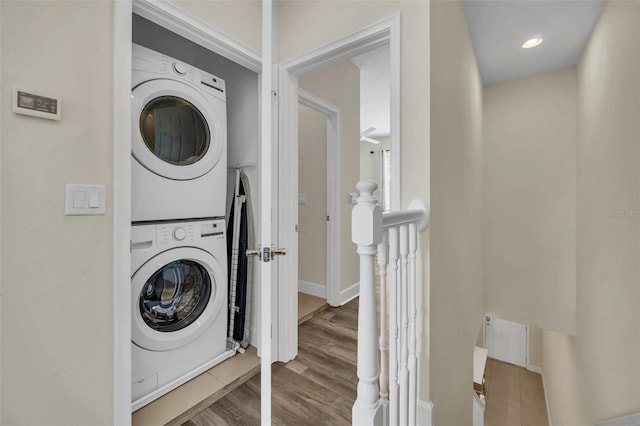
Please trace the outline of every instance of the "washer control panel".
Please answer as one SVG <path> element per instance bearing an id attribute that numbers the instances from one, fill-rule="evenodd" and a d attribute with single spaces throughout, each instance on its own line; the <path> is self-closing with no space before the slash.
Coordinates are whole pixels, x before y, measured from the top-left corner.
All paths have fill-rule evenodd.
<path id="1" fill-rule="evenodd" d="M 185 223 L 183 224 L 174 224 L 158 225 L 156 229 L 158 245 L 162 247 L 174 244 L 178 242 L 192 242 L 196 241 L 198 237 L 195 224 L 191 223 Z"/>
<path id="2" fill-rule="evenodd" d="M 157 243 L 159 247 L 166 247 L 174 245 L 183 245 L 186 243 L 193 243 L 198 241 L 203 238 L 224 238 L 224 232 L 225 224 L 224 220 L 210 220 L 198 222 L 183 222 L 160 224 L 156 226 L 156 233 Z"/>

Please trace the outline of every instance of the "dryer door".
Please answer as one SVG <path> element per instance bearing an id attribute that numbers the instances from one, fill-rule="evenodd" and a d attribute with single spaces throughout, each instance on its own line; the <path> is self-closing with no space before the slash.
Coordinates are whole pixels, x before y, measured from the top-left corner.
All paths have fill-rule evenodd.
<path id="1" fill-rule="evenodd" d="M 141 266 L 132 276 L 132 341 L 139 346 L 148 350 L 161 351 L 174 349 L 189 343 L 202 334 L 221 313 L 225 305 L 226 293 L 226 279 L 223 268 L 213 256 L 202 250 L 190 247 L 181 247 L 166 251 L 154 257 Z"/>
<path id="2" fill-rule="evenodd" d="M 136 160 L 152 172 L 169 179 L 180 180 L 195 179 L 209 172 L 219 162 L 226 138 L 226 105 L 223 101 L 212 96 L 206 96 L 191 86 L 178 81 L 163 79 L 146 81 L 132 90 L 132 153 Z"/>

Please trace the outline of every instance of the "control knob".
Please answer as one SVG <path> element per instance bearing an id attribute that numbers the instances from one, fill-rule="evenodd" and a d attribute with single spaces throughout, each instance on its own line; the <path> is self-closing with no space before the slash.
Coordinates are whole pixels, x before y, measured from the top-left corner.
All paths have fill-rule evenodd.
<path id="1" fill-rule="evenodd" d="M 176 73 L 180 75 L 184 75 L 188 72 L 187 71 L 186 65 L 180 62 L 174 62 L 173 64 L 173 68 Z"/>
<path id="2" fill-rule="evenodd" d="M 176 227 L 173 232 L 173 236 L 175 240 L 180 241 L 184 240 L 187 234 L 185 229 L 181 227 Z"/>

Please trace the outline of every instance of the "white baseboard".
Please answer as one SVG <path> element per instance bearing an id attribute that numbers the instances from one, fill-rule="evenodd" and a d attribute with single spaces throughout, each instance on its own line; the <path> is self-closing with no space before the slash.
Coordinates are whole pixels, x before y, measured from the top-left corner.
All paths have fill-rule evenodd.
<path id="1" fill-rule="evenodd" d="M 595 424 L 594 426 L 635 426 L 640 425 L 640 412 L 635 414 L 606 421 Z"/>
<path id="2" fill-rule="evenodd" d="M 416 416 L 417 424 L 419 426 L 433 426 L 433 408 L 434 406 L 432 401 L 426 402 L 418 399 Z"/>
<path id="3" fill-rule="evenodd" d="M 544 395 L 547 412 L 548 422 L 548 426 L 552 426 L 552 422 L 551 417 L 550 408 L 548 396 L 547 387 L 545 383 L 544 374 L 541 368 L 540 369 L 540 373 L 542 377 Z"/>
<path id="4" fill-rule="evenodd" d="M 327 297 L 327 287 L 324 285 L 306 281 L 302 280 L 298 280 L 298 291 L 302 293 L 326 299 Z"/>
<path id="5" fill-rule="evenodd" d="M 355 298 L 359 296 L 359 289 L 360 283 L 358 282 L 341 291 L 340 294 L 341 305 L 343 305 L 347 303 Z"/>
<path id="6" fill-rule="evenodd" d="M 542 374 L 542 368 L 538 366 L 528 364 L 526 368 L 529 371 L 543 375 Z"/>

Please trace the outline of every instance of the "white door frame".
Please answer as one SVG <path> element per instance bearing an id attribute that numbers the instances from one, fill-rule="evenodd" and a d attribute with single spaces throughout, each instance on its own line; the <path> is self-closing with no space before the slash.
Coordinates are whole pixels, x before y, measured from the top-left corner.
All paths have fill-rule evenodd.
<path id="1" fill-rule="evenodd" d="M 281 175 L 278 180 L 279 184 L 279 231 L 278 236 L 280 246 L 289 248 L 291 255 L 280 260 L 278 266 L 278 306 L 277 331 L 278 359 L 282 361 L 293 359 L 297 353 L 297 236 L 294 228 L 297 223 L 297 168 L 299 76 L 389 43 L 390 47 L 390 74 L 391 82 L 390 101 L 391 109 L 390 132 L 392 155 L 391 173 L 392 185 L 391 203 L 393 211 L 400 208 L 400 166 L 401 162 L 400 135 L 400 14 L 396 14 L 333 42 L 286 61 L 280 65 L 279 80 L 279 115 L 280 119 L 279 168 Z"/>
<path id="2" fill-rule="evenodd" d="M 114 424 L 123 425 L 131 425 L 131 313 L 130 286 L 131 272 L 130 268 L 131 210 L 131 120 L 130 107 L 131 85 L 131 52 L 132 12 L 151 21 L 255 72 L 260 76 L 262 72 L 262 60 L 260 55 L 233 39 L 205 24 L 165 0 L 120 0 L 113 2 L 114 6 L 113 100 L 114 174 L 113 201 L 114 205 L 113 214 L 114 237 L 113 267 L 114 365 L 113 369 L 114 397 Z"/>
<path id="3" fill-rule="evenodd" d="M 341 157 L 342 137 L 341 108 L 303 89 L 298 88 L 299 103 L 311 108 L 325 115 L 326 119 L 327 145 L 327 161 L 326 166 L 327 176 L 326 213 L 329 217 L 327 224 L 326 265 L 326 300 L 332 306 L 341 306 L 340 289 L 340 235 L 341 219 L 340 215 L 341 207 L 340 187 L 341 179 Z M 297 152 L 293 159 L 298 162 Z M 298 192 L 297 178 L 295 192 Z M 296 144 L 296 152 L 298 147 Z"/>

